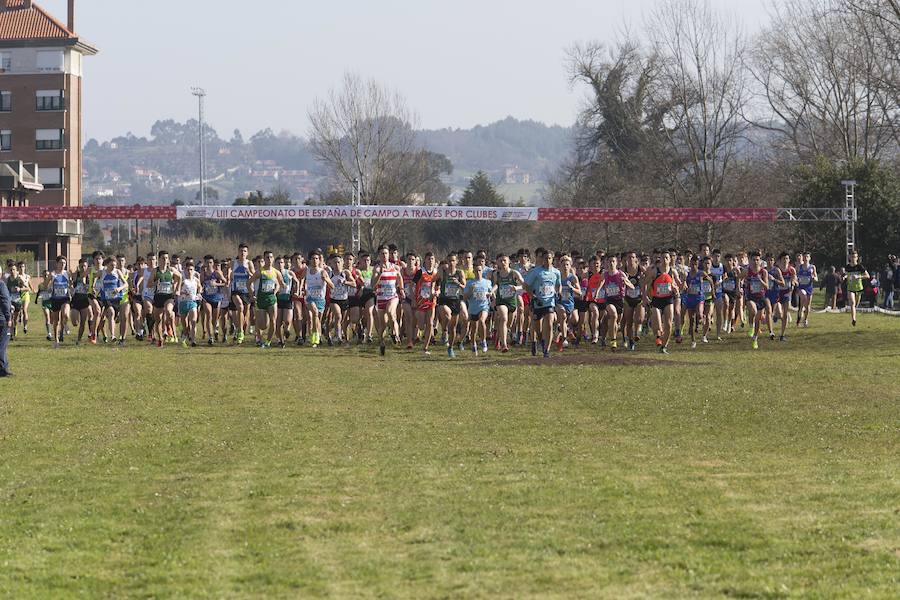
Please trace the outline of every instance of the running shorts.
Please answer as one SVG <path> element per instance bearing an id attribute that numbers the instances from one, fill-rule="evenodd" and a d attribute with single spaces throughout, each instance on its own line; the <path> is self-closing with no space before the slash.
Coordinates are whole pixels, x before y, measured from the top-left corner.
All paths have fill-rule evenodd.
<path id="1" fill-rule="evenodd" d="M 153 305 L 156 309 L 161 309 L 165 307 L 166 303 L 174 299 L 174 294 L 154 294 Z"/>

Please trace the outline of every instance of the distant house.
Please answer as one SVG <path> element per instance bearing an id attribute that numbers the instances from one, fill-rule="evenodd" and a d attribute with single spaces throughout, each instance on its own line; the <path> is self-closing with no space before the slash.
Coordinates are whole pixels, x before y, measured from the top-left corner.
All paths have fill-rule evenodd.
<path id="1" fill-rule="evenodd" d="M 505 167 L 504 172 L 504 182 L 507 184 L 529 184 L 531 181 L 531 177 L 530 173 L 521 169 L 517 166 L 513 166 Z"/>

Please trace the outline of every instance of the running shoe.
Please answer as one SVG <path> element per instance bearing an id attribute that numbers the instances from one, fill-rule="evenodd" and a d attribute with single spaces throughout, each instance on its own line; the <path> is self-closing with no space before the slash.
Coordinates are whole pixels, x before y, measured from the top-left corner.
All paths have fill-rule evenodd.
<path id="1" fill-rule="evenodd" d="M 158 339 L 156 343 L 159 348 L 163 347 L 163 342 L 161 338 L 159 341 Z"/>
<path id="2" fill-rule="evenodd" d="M 759 348 L 758 342 L 758 338 L 755 336 L 753 336 L 752 341 L 752 347 L 755 351 L 756 350 Z"/>
<path id="3" fill-rule="evenodd" d="M 237 338 L 236 343 L 239 345 L 243 344 L 244 340 L 244 335 L 243 333 L 239 333 L 237 336 Z"/>
<path id="4" fill-rule="evenodd" d="M 386 352 L 386 347 L 384 343 L 381 343 L 379 347 L 379 352 L 381 356 L 385 356 Z"/>
<path id="5" fill-rule="evenodd" d="M 449 358 L 455 358 L 455 352 L 453 346 L 448 346 L 448 354 Z"/>
<path id="6" fill-rule="evenodd" d="M 669 350 L 667 346 L 663 345 L 662 347 L 661 345 L 659 352 L 663 354 L 669 354 Z"/>
<path id="7" fill-rule="evenodd" d="M 485 353 L 485 355 L 488 351 L 488 347 L 487 340 L 483 340 L 482 343 L 482 353 Z"/>
<path id="8" fill-rule="evenodd" d="M 549 350 L 544 350 L 543 354 L 543 358 L 545 359 L 549 359 L 550 358 L 550 354 Z"/>
<path id="9" fill-rule="evenodd" d="M 855 319 L 853 319 L 851 323 L 853 327 L 855 327 L 857 323 L 857 320 Z"/>
<path id="10" fill-rule="evenodd" d="M 658 336 L 656 337 L 656 341 L 655 343 L 657 347 L 662 347 L 663 345 L 662 340 L 660 336 Z"/>
<path id="11" fill-rule="evenodd" d="M 697 343 L 696 341 L 692 341 L 691 343 L 691 347 L 692 349 L 696 349 L 697 347 Z"/>
<path id="12" fill-rule="evenodd" d="M 679 333 L 677 333 L 675 339 L 675 340 L 677 344 L 681 344 L 683 341 L 683 336 Z"/>
<path id="13" fill-rule="evenodd" d="M 413 345 L 412 343 L 408 343 L 406 348 L 408 349 L 406 350 L 411 350 L 413 349 Z"/>
<path id="14" fill-rule="evenodd" d="M 185 348 L 187 348 L 188 347 L 188 343 L 186 338 L 182 338 L 181 343 L 181 345 Z"/>
<path id="15" fill-rule="evenodd" d="M 776 336 L 773 331 L 772 333 L 769 334 L 769 337 L 772 342 L 773 341 L 776 339 Z"/>
<path id="16" fill-rule="evenodd" d="M 47 334 L 46 339 L 48 341 L 52 341 L 52 339 L 53 339 L 51 334 Z"/>
<path id="17" fill-rule="evenodd" d="M 612 342 L 611 340 L 610 347 L 612 352 L 617 352 L 618 348 L 618 344 L 617 340 L 613 340 Z"/>
<path id="18" fill-rule="evenodd" d="M 191 341 L 191 344 L 190 344 L 192 348 L 196 348 L 197 347 L 197 343 L 195 341 Z"/>
<path id="19" fill-rule="evenodd" d="M 563 351 L 563 340 L 561 336 L 557 341 L 556 346 L 558 351 L 561 352 Z"/>
<path id="20" fill-rule="evenodd" d="M 782 335 L 779 337 L 779 341 L 782 342 L 786 342 L 787 340 L 785 336 L 783 335 Z"/>
<path id="21" fill-rule="evenodd" d="M 94 345 L 98 344 L 97 343 L 97 341 L 96 336 L 89 336 L 89 342 Z"/>
<path id="22" fill-rule="evenodd" d="M 478 348 L 477 344 L 473 344 L 471 350 L 472 348 L 473 355 L 477 357 L 478 355 Z"/>
<path id="23" fill-rule="evenodd" d="M 509 352 L 509 348 L 508 347 L 504 347 L 499 351 L 502 353 L 507 353 Z"/>
<path id="24" fill-rule="evenodd" d="M 702 338 L 702 343 L 707 344 L 709 343 L 709 340 L 707 335 L 704 335 Z"/>
<path id="25" fill-rule="evenodd" d="M 423 355 L 427 357 L 430 356 L 431 356 L 431 352 L 427 349 L 426 348 L 423 352 Z"/>
<path id="26" fill-rule="evenodd" d="M 329 347 L 333 347 L 334 345 L 334 341 L 330 335 L 327 339 L 327 346 Z"/>
<path id="27" fill-rule="evenodd" d="M 531 343 L 531 352 L 532 356 L 537 356 L 537 343 L 533 341 Z"/>
<path id="28" fill-rule="evenodd" d="M 210 346 L 213 346 L 214 344 L 214 340 L 211 336 L 206 343 Z"/>

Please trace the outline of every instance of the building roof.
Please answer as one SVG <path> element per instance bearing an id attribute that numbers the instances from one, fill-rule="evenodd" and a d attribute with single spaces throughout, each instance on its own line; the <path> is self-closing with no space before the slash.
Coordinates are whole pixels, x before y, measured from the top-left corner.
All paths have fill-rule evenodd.
<path id="1" fill-rule="evenodd" d="M 7 46 L 11 43 L 42 42 L 56 44 L 62 43 L 66 45 L 79 45 L 90 54 L 96 53 L 96 49 L 79 39 L 77 35 L 39 6 L 33 2 L 28 5 L 25 0 L 6 0 L 6 10 L 0 9 L 0 44 Z"/>

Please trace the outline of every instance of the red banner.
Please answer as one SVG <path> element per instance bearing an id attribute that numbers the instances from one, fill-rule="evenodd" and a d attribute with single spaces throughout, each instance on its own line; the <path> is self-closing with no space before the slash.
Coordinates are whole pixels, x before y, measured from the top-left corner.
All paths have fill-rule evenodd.
<path id="1" fill-rule="evenodd" d="M 538 221 L 613 222 L 704 222 L 731 222 L 776 221 L 777 208 L 743 208 L 721 209 L 681 208 L 595 208 L 538 208 Z"/>
<path id="2" fill-rule="evenodd" d="M 131 206 L 84 206 L 80 207 L 60 206 L 0 207 L 0 221 L 48 221 L 70 219 L 112 220 L 116 219 L 169 220 L 188 218 L 240 219 L 249 218 L 283 218 L 274 214 L 273 207 L 201 207 L 149 206 L 135 205 Z M 677 208 L 593 208 L 538 208 L 536 221 L 597 222 L 772 222 L 776 220 L 777 208 L 743 208 L 721 209 Z M 426 220 L 458 219 L 463 220 L 534 220 L 534 208 L 493 209 L 489 217 L 479 213 L 464 213 L 462 208 L 450 207 L 362 207 L 356 210 L 384 210 L 392 208 L 414 211 L 421 214 L 392 216 L 388 214 L 332 215 L 323 210 L 328 207 L 293 206 L 284 208 L 297 211 L 294 219 L 319 218 L 416 218 Z M 264 212 L 257 216 L 249 215 L 256 208 Z M 342 206 L 332 208 L 350 212 L 351 207 Z M 213 209 L 224 209 L 219 212 L 209 212 Z"/>
<path id="3" fill-rule="evenodd" d="M 51 221 L 67 219 L 81 220 L 86 219 L 98 220 L 103 219 L 157 219 L 168 220 L 176 218 L 176 206 L 150 206 L 134 205 L 132 206 L 44 206 L 10 207 L 0 206 L 0 221 Z"/>

